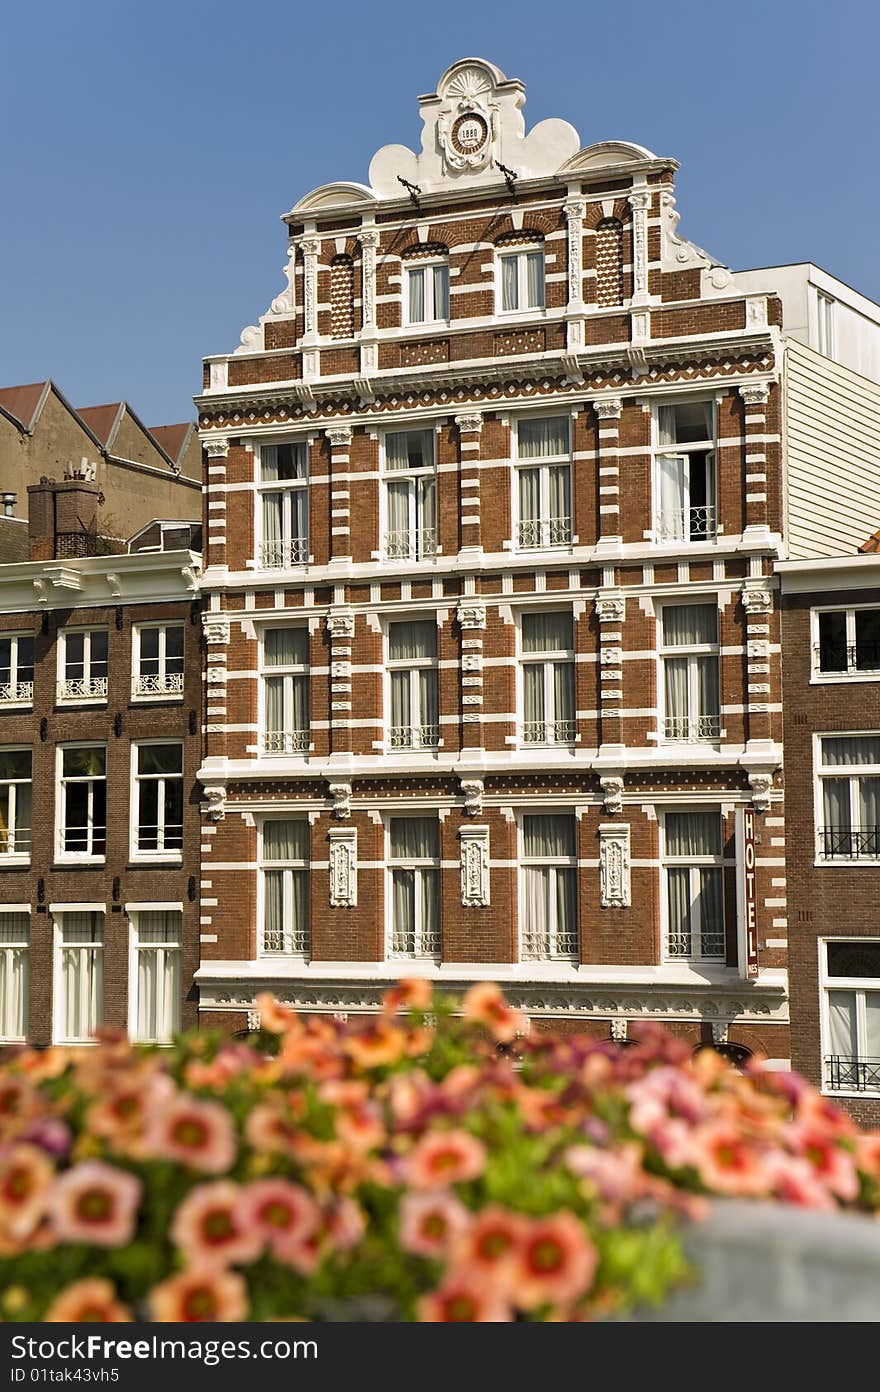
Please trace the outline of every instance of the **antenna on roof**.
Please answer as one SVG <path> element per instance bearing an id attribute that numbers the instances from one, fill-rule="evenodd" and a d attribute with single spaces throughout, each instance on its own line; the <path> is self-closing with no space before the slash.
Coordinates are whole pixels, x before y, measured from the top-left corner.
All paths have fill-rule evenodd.
<path id="1" fill-rule="evenodd" d="M 421 193 L 421 188 L 417 185 L 398 175 L 397 180 L 406 188 L 411 200 L 417 209 L 421 212 L 419 197 Z"/>
<path id="2" fill-rule="evenodd" d="M 497 160 L 493 162 L 503 175 L 509 192 L 514 198 L 516 193 L 515 182 L 519 175 Z"/>

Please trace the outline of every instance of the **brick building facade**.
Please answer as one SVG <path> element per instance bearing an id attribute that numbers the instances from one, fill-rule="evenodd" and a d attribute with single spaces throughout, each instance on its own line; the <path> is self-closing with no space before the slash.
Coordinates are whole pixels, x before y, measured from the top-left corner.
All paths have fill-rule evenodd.
<path id="1" fill-rule="evenodd" d="M 164 549 L 160 526 L 122 553 L 102 537 L 99 487 L 87 477 L 71 475 L 57 482 L 46 479 L 28 488 L 29 558 L 0 568 L 0 1040 L 41 1044 L 85 1041 L 100 1024 L 119 1026 L 143 1040 L 168 1040 L 173 1029 L 197 1022 L 193 978 L 197 963 L 199 809 L 194 787 L 200 757 L 201 637 L 196 586 L 200 556 L 190 548 L 199 528 L 186 522 L 164 535 L 178 549 Z M 19 528 L 18 518 L 0 518 L 2 528 Z"/>
<path id="2" fill-rule="evenodd" d="M 525 133 L 522 86 L 480 59 L 453 64 L 421 104 L 422 153 L 388 145 L 373 158 L 368 184 L 331 183 L 304 197 L 288 215 L 287 285 L 234 353 L 207 358 L 199 414 L 207 465 L 204 574 L 207 698 L 203 809 L 200 1006 L 205 1023 L 242 1029 L 262 988 L 307 1009 L 370 1011 L 388 980 L 414 970 L 455 986 L 482 976 L 500 980 L 537 1027 L 548 1018 L 619 1038 L 640 1017 L 661 1019 L 693 1040 L 788 1057 L 779 607 L 771 571 L 784 537 L 780 301 L 765 289 L 754 293 L 678 233 L 673 193 L 676 162 L 620 141 L 584 147 L 566 121 L 546 121 Z"/>

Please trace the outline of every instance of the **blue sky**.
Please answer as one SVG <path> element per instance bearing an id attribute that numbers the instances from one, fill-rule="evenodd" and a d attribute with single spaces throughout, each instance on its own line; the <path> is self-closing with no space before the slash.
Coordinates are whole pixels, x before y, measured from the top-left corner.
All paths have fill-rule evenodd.
<path id="1" fill-rule="evenodd" d="M 436 6 L 409 0 L 299 5 L 271 0 L 157 0 L 137 5 L 118 0 L 45 0 L 41 5 L 5 7 L 0 112 L 4 208 L 0 225 L 0 385 L 53 377 L 75 405 L 95 404 L 126 397 L 149 425 L 191 417 L 203 353 L 229 351 L 281 287 L 286 235 L 278 216 L 310 187 L 339 178 L 365 179 L 370 157 L 385 142 L 419 147 L 418 99 L 454 59 L 474 53 L 527 83 L 526 124 L 557 115 L 577 126 L 584 144 L 607 138 L 628 138 L 681 161 L 678 198 L 682 232 L 736 268 L 811 259 L 873 298 L 880 299 L 877 56 L 880 8 L 870 0 L 738 0 L 737 4 L 589 0 Z"/>

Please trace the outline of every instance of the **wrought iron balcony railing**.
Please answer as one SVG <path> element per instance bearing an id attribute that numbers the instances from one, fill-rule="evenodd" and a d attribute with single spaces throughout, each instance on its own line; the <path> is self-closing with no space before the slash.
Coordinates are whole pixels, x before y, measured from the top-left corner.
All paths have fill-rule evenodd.
<path id="1" fill-rule="evenodd" d="M 309 748 L 309 730 L 290 730 L 268 732 L 264 735 L 263 746 L 265 753 L 294 753 L 307 752 Z"/>
<path id="2" fill-rule="evenodd" d="M 178 851 L 182 848 L 183 840 L 183 829 L 182 824 L 166 822 L 161 827 L 154 824 L 139 823 L 137 832 L 136 849 L 139 853 L 170 851 Z"/>
<path id="3" fill-rule="evenodd" d="M 850 645 L 821 643 L 814 646 L 814 658 L 819 672 L 823 673 L 843 675 L 880 672 L 880 642 L 870 641 Z"/>
<path id="4" fill-rule="evenodd" d="M 674 741 L 702 742 L 720 739 L 721 724 L 720 714 L 705 714 L 696 717 L 684 716 L 669 716 L 664 719 L 663 726 L 664 739 Z"/>
<path id="5" fill-rule="evenodd" d="M 0 829 L 0 855 L 20 855 L 29 853 L 31 849 L 31 828 L 17 826 L 13 827 Z"/>
<path id="6" fill-rule="evenodd" d="M 517 525 L 517 545 L 519 549 L 531 549 L 568 546 L 572 544 L 572 519 L 568 517 L 554 517 L 556 518 L 522 520 Z"/>
<path id="7" fill-rule="evenodd" d="M 287 568 L 307 563 L 309 554 L 309 537 L 297 537 L 284 540 L 262 542 L 260 549 L 260 562 L 263 568 Z"/>
<path id="8" fill-rule="evenodd" d="M 28 681 L 10 682 L 0 683 L 0 705 L 7 704 L 15 704 L 32 703 L 33 697 L 33 680 Z"/>
<path id="9" fill-rule="evenodd" d="M 579 935 L 576 929 L 559 931 L 551 935 L 544 931 L 535 931 L 525 928 L 522 937 L 522 960 L 540 961 L 545 960 L 579 960 Z"/>
<path id="10" fill-rule="evenodd" d="M 435 556 L 437 551 L 437 532 L 435 526 L 416 529 L 399 529 L 387 531 L 385 535 L 385 555 L 387 559 L 402 559 L 417 560 Z"/>
<path id="11" fill-rule="evenodd" d="M 438 724 L 415 726 L 391 726 L 389 732 L 389 748 L 394 749 L 436 749 L 440 743 L 440 729 Z"/>
<path id="12" fill-rule="evenodd" d="M 862 1058 L 831 1055 L 824 1058 L 825 1083 L 828 1089 L 846 1091 L 880 1091 L 880 1058 Z"/>
<path id="13" fill-rule="evenodd" d="M 663 510 L 658 514 L 656 526 L 656 539 L 661 542 L 680 541 L 701 541 L 714 540 L 717 534 L 717 510 L 715 505 L 699 507 L 690 507 L 680 510 Z"/>
<path id="14" fill-rule="evenodd" d="M 576 732 L 576 721 L 567 720 L 533 721 L 526 721 L 523 725 L 523 743 L 531 745 L 546 745 L 569 744 L 575 742 Z"/>
<path id="15" fill-rule="evenodd" d="M 877 859 L 880 855 L 880 826 L 848 827 L 831 826 L 819 828 L 819 854 L 821 859 Z"/>
<path id="16" fill-rule="evenodd" d="M 155 674 L 140 674 L 135 677 L 132 686 L 132 693 L 134 697 L 175 696 L 183 693 L 183 675 L 181 671 Z"/>
<path id="17" fill-rule="evenodd" d="M 66 701 L 75 700 L 81 701 L 106 699 L 108 691 L 108 676 L 96 676 L 85 678 L 71 678 L 60 681 L 58 691 L 58 699 Z"/>

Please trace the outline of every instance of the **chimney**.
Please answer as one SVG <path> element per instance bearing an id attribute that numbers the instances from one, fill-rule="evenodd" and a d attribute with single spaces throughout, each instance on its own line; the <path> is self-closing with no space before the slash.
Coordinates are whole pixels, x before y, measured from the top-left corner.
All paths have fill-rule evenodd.
<path id="1" fill-rule="evenodd" d="M 103 498 L 97 483 L 83 475 L 86 471 L 82 467 L 76 470 L 76 476 L 65 477 L 61 482 L 41 476 L 39 484 L 28 486 L 28 516 L 29 554 L 31 560 L 46 560 L 94 554 L 97 532 L 98 508 Z"/>
<path id="2" fill-rule="evenodd" d="M 15 512 L 16 493 L 12 492 L 3 492 L 0 496 L 0 501 L 2 501 L 3 515 L 7 517 L 13 517 Z"/>

